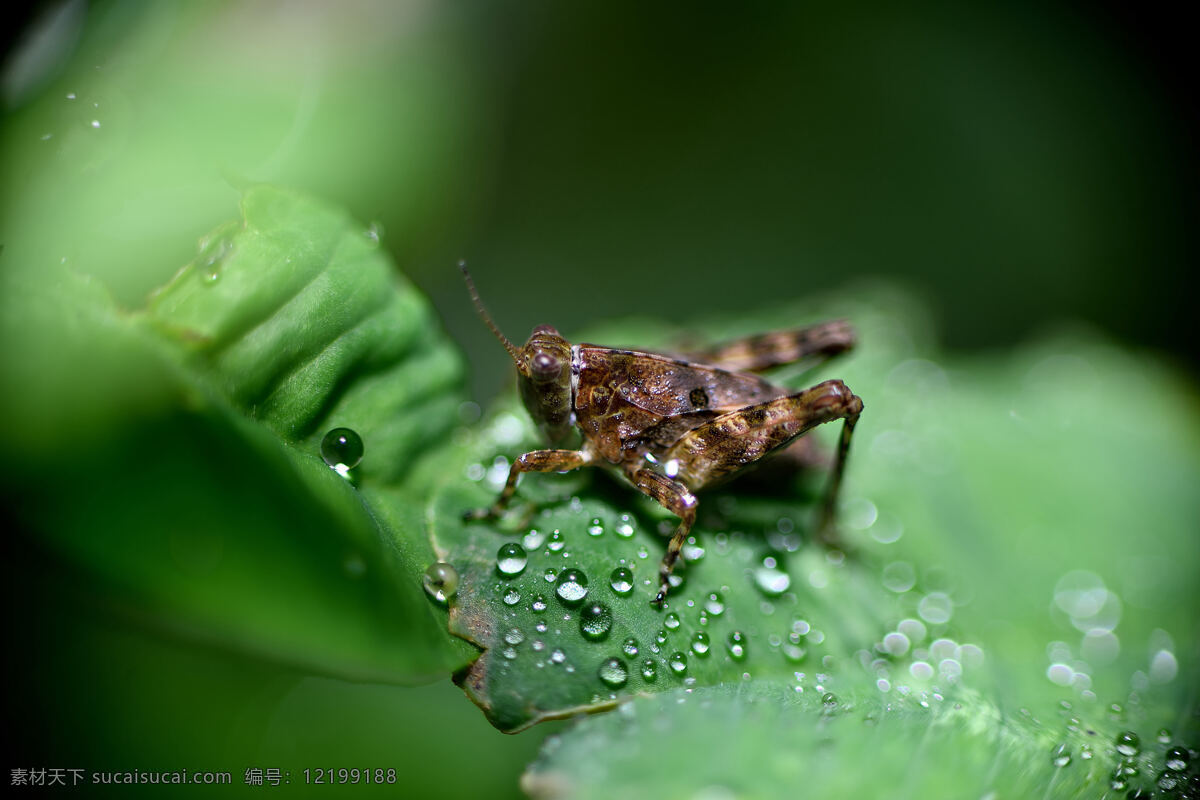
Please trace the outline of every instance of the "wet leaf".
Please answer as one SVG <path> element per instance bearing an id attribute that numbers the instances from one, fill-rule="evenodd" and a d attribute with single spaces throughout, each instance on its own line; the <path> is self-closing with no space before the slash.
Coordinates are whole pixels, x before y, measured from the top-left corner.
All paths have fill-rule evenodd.
<path id="1" fill-rule="evenodd" d="M 198 256 L 153 297 L 146 312 L 122 313 L 88 282 L 64 272 L 57 306 L 33 304 L 47 326 L 61 319 L 52 364 L 78 363 L 81 368 L 52 374 L 31 360 L 24 361 L 32 391 L 54 398 L 44 406 L 18 405 L 19 417 L 47 435 L 18 444 L 27 454 L 27 518 L 47 556 L 62 557 L 103 607 L 166 629 L 321 672 L 363 679 L 409 682 L 434 678 L 464 663 L 474 651 L 444 635 L 444 614 L 426 601 L 419 577 L 432 557 L 412 476 L 422 455 L 444 440 L 456 424 L 463 367 L 422 297 L 393 270 L 375 238 L 341 211 L 291 192 L 260 186 L 245 192 L 241 220 L 222 226 L 203 242 Z M 322 459 L 322 440 L 332 428 L 354 430 L 366 445 L 362 463 L 340 476 Z"/>

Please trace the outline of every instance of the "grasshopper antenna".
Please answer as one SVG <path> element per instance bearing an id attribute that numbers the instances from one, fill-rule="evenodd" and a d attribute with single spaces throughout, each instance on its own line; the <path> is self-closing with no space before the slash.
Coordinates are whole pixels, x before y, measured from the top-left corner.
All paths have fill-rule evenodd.
<path id="1" fill-rule="evenodd" d="M 509 353 L 515 363 L 519 364 L 519 350 L 503 335 L 486 310 L 478 292 L 468 271 L 465 261 L 459 261 L 458 265 L 464 277 L 470 294 L 478 313 L 483 320 Z"/>

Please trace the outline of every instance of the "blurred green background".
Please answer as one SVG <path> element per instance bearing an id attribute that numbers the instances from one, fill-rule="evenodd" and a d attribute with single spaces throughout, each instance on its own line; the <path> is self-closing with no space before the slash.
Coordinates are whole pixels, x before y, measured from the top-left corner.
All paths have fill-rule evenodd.
<path id="1" fill-rule="evenodd" d="M 395 263 L 425 291 L 468 356 L 472 391 L 482 404 L 508 383 L 509 364 L 473 313 L 454 264 L 465 257 L 498 324 L 515 340 L 537 323 L 552 323 L 568 334 L 599 320 L 632 314 L 703 328 L 706 315 L 750 313 L 770 302 L 881 276 L 924 296 L 941 340 L 952 351 L 1003 350 L 1068 321 L 1189 364 L 1197 341 L 1179 280 L 1195 263 L 1195 110 L 1175 72 L 1171 19 L 1149 21 L 1077 4 L 802 5 L 353 2 L 336 4 L 67 2 L 34 6 L 5 56 L 0 154 L 0 301 L 8 434 L 5 509 L 23 525 L 39 515 L 22 494 L 22 480 L 54 481 L 54 473 L 36 470 L 109 416 L 55 389 L 73 368 L 40 308 L 65 272 L 92 277 L 123 308 L 133 309 L 195 255 L 197 238 L 234 215 L 240 186 L 264 181 L 305 190 L 376 224 Z M 448 796 L 508 793 L 547 730 L 503 738 L 448 684 L 405 690 L 312 678 L 176 639 L 164 640 L 79 603 L 77 582 L 33 542 L 17 538 L 6 574 L 14 672 L 5 695 L 28 743 L 13 761 L 114 764 L 195 752 L 212 761 L 193 768 L 238 769 L 242 762 L 395 765 L 417 786 Z M 137 405 L 137 393 L 96 386 L 105 403 Z"/>

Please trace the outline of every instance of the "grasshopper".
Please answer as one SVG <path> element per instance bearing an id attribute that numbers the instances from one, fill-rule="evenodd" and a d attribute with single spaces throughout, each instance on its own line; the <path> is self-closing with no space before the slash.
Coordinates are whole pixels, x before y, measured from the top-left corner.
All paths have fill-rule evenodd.
<path id="1" fill-rule="evenodd" d="M 524 347 L 513 346 L 490 317 L 464 264 L 459 264 L 478 314 L 509 353 L 516 367 L 522 401 L 550 445 L 562 444 L 574 427 L 583 435 L 579 449 L 548 449 L 529 451 L 513 461 L 505 486 L 491 507 L 466 511 L 464 519 L 495 519 L 505 510 L 523 472 L 560 472 L 597 465 L 614 471 L 680 519 L 659 568 L 659 590 L 652 603 L 661 607 L 669 588 L 669 578 L 697 515 L 697 492 L 730 477 L 822 423 L 843 419 L 844 424 L 822 504 L 818 530 L 830 542 L 836 504 L 852 434 L 864 405 L 841 380 L 829 380 L 798 393 L 774 385 L 754 373 L 805 359 L 823 360 L 852 348 L 856 338 L 844 320 L 742 339 L 695 354 L 684 360 L 661 354 L 583 344 L 571 345 L 551 325 L 537 325 Z"/>

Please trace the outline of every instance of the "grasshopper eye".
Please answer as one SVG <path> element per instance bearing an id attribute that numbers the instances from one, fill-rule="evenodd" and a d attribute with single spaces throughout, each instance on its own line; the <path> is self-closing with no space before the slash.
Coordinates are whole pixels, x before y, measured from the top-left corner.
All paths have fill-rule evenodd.
<path id="1" fill-rule="evenodd" d="M 542 351 L 534 355 L 530 360 L 530 369 L 534 378 L 540 380 L 553 380 L 560 375 L 562 367 L 561 359 L 548 352 Z"/>

